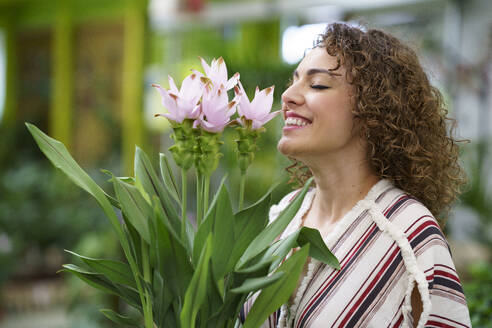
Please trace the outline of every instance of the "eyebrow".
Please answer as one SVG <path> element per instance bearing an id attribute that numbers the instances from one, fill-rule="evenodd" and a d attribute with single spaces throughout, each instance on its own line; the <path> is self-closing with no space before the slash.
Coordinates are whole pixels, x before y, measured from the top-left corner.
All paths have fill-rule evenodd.
<path id="1" fill-rule="evenodd" d="M 340 73 L 336 73 L 330 70 L 326 69 L 316 68 L 312 68 L 307 71 L 306 75 L 312 75 L 321 73 L 330 75 L 331 76 L 341 76 L 341 74 Z M 299 75 L 298 71 L 296 69 L 293 73 L 294 78 L 295 77 L 298 77 Z"/>

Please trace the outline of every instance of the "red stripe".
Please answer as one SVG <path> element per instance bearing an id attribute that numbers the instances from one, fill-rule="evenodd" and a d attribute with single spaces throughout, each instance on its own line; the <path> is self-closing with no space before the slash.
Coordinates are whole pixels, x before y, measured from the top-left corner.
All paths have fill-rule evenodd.
<path id="1" fill-rule="evenodd" d="M 427 221 L 417 227 L 417 229 L 411 233 L 408 237 L 409 240 L 413 239 L 416 235 L 418 235 L 421 231 L 430 226 L 434 226 L 438 228 L 440 227 L 434 222 L 432 221 Z"/>
<path id="2" fill-rule="evenodd" d="M 349 262 L 372 233 L 377 227 L 374 223 L 366 232 L 363 238 L 359 242 L 359 243 L 354 245 L 352 248 L 342 260 L 341 263 L 341 267 L 340 271 L 333 271 L 325 280 L 322 285 L 323 286 L 304 309 L 299 319 L 297 327 L 299 327 L 300 321 L 301 323 L 307 312 L 316 301 L 331 284 L 336 277 L 336 274 L 340 272 L 345 266 Z M 354 249 L 355 246 L 355 251 Z"/>
<path id="3" fill-rule="evenodd" d="M 446 268 L 451 271 L 457 274 L 455 269 L 446 265 L 442 264 L 435 264 L 435 267 L 439 266 L 442 267 Z"/>
<path id="4" fill-rule="evenodd" d="M 399 313 L 400 313 L 400 317 L 399 318 L 393 327 L 393 328 L 397 327 L 397 324 L 401 324 L 401 323 L 403 319 L 403 314 L 401 313 L 401 309 L 403 304 L 405 300 L 404 297 L 400 304 L 397 310 L 397 311 L 393 317 L 393 318 L 397 316 L 398 314 Z M 389 325 L 388 326 L 389 328 Z"/>
<path id="5" fill-rule="evenodd" d="M 368 277 L 374 276 L 373 275 L 376 270 L 384 260 L 384 255 L 374 267 L 372 271 L 369 273 Z M 354 294 L 348 304 L 351 304 L 356 297 L 364 286 L 361 286 Z M 393 243 L 389 249 L 388 252 L 394 247 L 396 246 L 396 243 Z M 343 313 L 340 313 L 336 320 L 334 321 L 336 322 L 338 321 L 340 317 Z M 376 278 L 378 278 L 380 274 L 380 271 L 376 276 L 377 277 L 374 279 L 380 280 Z M 394 251 L 398 252 L 398 248 L 397 246 Z M 384 270 L 384 265 L 383 268 L 380 270 Z M 391 257 L 388 259 L 391 260 Z M 393 256 L 393 255 L 394 254 L 390 255 Z M 384 264 L 387 265 L 387 264 L 388 263 Z"/>
<path id="6" fill-rule="evenodd" d="M 468 328 L 470 327 L 454 320 L 440 316 L 439 315 L 431 314 L 430 316 L 436 317 L 442 319 L 452 322 L 466 328 Z"/>
<path id="7" fill-rule="evenodd" d="M 438 327 L 449 328 L 455 328 L 455 326 L 451 326 L 444 323 L 432 320 L 428 320 L 430 321 L 427 321 L 426 326 L 431 325 Z"/>
<path id="8" fill-rule="evenodd" d="M 421 219 L 425 219 L 427 218 L 431 220 L 431 221 L 435 221 L 435 220 L 432 216 L 428 215 L 423 215 L 425 216 L 422 216 L 415 220 L 412 224 L 412 225 L 409 226 L 405 232 L 407 232 L 412 229 L 415 225 L 419 224 L 419 221 L 423 220 Z"/>
<path id="9" fill-rule="evenodd" d="M 380 279 L 390 265 L 393 261 L 399 251 L 399 246 L 393 252 L 384 265 L 373 279 L 370 284 L 359 298 L 345 317 L 340 326 L 344 326 L 350 318 L 356 311 L 365 298 L 371 291 Z M 435 224 L 432 220 L 424 223 L 416 229 L 416 231 L 409 236 L 408 239 L 409 243 L 417 234 L 418 236 L 418 231 L 419 231 L 425 228 L 426 226 Z M 424 216 L 418 219 L 420 220 L 426 216 Z M 369 276 L 375 271 L 373 270 Z M 386 213 L 392 209 L 390 208 Z M 402 198 L 402 196 L 397 202 Z"/>
<path id="10" fill-rule="evenodd" d="M 400 327 L 401 324 L 403 320 L 403 314 L 401 314 L 398 320 L 393 327 L 393 328 Z"/>
<path id="11" fill-rule="evenodd" d="M 371 282 L 369 285 L 354 305 L 347 314 L 339 326 L 343 326 L 347 323 L 351 316 L 356 311 L 358 306 L 362 303 L 365 298 L 370 292 L 374 287 L 376 285 L 380 278 L 393 261 L 396 256 L 399 252 L 399 248 L 396 248 L 388 259 L 384 265 L 379 271 L 376 276 Z"/>
<path id="12" fill-rule="evenodd" d="M 440 276 L 449 278 L 459 283 L 460 283 L 460 281 L 458 277 L 448 272 L 447 272 L 440 270 L 435 270 L 434 273 L 435 275 L 439 275 Z"/>

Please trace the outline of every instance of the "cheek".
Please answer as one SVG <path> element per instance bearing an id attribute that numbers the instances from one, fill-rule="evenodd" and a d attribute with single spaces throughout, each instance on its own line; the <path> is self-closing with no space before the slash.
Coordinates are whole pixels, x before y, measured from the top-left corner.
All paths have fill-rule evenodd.
<path id="1" fill-rule="evenodd" d="M 350 103 L 346 98 L 342 98 L 328 99 L 323 103 L 323 106 L 319 106 L 320 112 L 320 119 L 322 124 L 326 126 L 327 130 L 343 135 L 350 134 L 352 129 L 354 125 L 354 116 L 352 112 L 352 107 Z"/>

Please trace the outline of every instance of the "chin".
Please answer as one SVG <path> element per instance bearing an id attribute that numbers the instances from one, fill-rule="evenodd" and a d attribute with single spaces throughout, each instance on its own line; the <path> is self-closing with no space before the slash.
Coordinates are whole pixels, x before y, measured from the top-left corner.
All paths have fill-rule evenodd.
<path id="1" fill-rule="evenodd" d="M 291 142 L 286 141 L 285 139 L 281 138 L 278 143 L 277 146 L 278 151 L 281 153 L 285 156 L 297 159 L 297 156 L 301 154 L 299 149 L 296 150 L 296 146 Z"/>

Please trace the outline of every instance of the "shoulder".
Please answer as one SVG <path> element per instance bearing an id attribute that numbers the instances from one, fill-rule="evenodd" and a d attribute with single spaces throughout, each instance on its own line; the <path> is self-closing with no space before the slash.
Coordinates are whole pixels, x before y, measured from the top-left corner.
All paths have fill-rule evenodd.
<path id="1" fill-rule="evenodd" d="M 389 189 L 382 198 L 379 205 L 383 212 L 384 216 L 403 232 L 410 243 L 411 247 L 415 250 L 425 245 L 443 246 L 447 250 L 449 249 L 445 238 L 440 226 L 435 218 L 428 208 L 417 199 L 405 192 L 395 187 Z"/>

